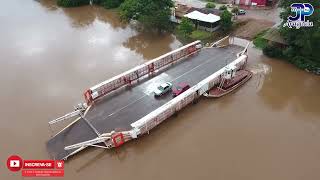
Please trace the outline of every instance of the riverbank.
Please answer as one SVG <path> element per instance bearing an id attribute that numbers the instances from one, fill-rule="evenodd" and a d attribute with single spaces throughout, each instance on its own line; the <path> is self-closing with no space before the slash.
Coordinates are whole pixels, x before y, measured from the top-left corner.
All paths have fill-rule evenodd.
<path id="1" fill-rule="evenodd" d="M 298 68 L 317 75 L 320 75 L 320 63 L 318 63 L 314 60 L 312 61 L 309 59 L 303 56 L 288 57 L 286 53 L 288 47 L 280 47 L 273 44 L 269 42 L 263 36 L 267 34 L 269 29 L 266 29 L 257 34 L 253 40 L 253 44 L 254 44 L 256 48 L 262 50 L 263 54 L 267 56 L 272 58 L 276 58 L 287 62 L 291 64 L 292 64 Z"/>
<path id="2" fill-rule="evenodd" d="M 269 21 L 265 19 L 246 18 L 239 15 L 234 22 L 231 32 L 232 35 L 238 37 L 253 40 L 254 44 L 259 48 L 263 50 L 264 54 L 269 56 L 278 58 L 283 59 L 288 62 L 293 64 L 299 68 L 316 74 L 320 74 L 320 65 L 311 60 L 304 57 L 299 56 L 292 58 L 286 57 L 284 52 L 280 52 L 278 48 L 268 46 L 267 41 L 262 38 L 264 34 L 270 27 L 274 25 L 274 22 Z M 201 30 L 193 30 L 189 35 L 181 34 L 177 29 L 178 25 L 171 23 L 172 28 L 167 28 L 166 31 L 172 32 L 179 40 L 185 44 L 197 40 L 201 40 L 204 44 L 212 42 L 217 40 L 225 36 L 230 33 L 220 30 L 213 32 L 209 32 Z M 107 9 L 110 8 L 116 8 L 124 1 L 120 0 L 105 1 L 103 0 L 93 0 L 91 2 L 92 4 L 102 6 Z M 58 0 L 57 3 L 61 6 L 71 6 L 86 5 L 91 3 L 90 0 L 86 0 L 76 1 L 78 4 L 73 4 L 69 2 L 75 2 L 75 1 L 65 0 Z M 119 14 L 121 10 L 117 8 L 116 10 Z M 65 4 L 60 4 L 63 2 Z"/>
<path id="3" fill-rule="evenodd" d="M 199 30 L 194 30 L 190 35 L 186 36 L 182 35 L 178 30 L 176 27 L 173 33 L 177 38 L 180 41 L 184 43 L 182 44 L 186 44 L 197 40 L 201 40 L 202 43 L 205 44 L 214 42 L 226 36 L 227 34 L 219 32 L 210 32 Z"/>
<path id="4" fill-rule="evenodd" d="M 171 33 L 173 33 L 178 39 L 186 44 L 196 40 L 200 40 L 204 43 L 210 43 L 219 39 L 227 35 L 228 34 L 219 30 L 215 32 L 209 32 L 197 29 L 195 30 L 187 36 L 182 34 L 177 30 L 178 28 L 178 24 L 171 22 L 170 21 L 171 26 L 166 26 L 166 28 L 161 30 Z M 118 8 L 121 4 L 124 1 L 120 0 L 91 0 L 93 1 L 87 0 L 74 1 L 72 0 L 57 0 L 57 2 L 58 6 L 67 7 L 73 7 L 89 5 L 90 4 L 96 6 L 101 6 L 105 8 L 106 9 L 112 9 L 118 13 L 119 15 L 122 14 L 126 14 L 128 10 L 123 10 L 124 6 L 127 9 L 131 11 L 130 8 L 125 5 Z M 150 26 L 150 24 L 154 24 L 154 22 L 147 23 L 147 27 L 142 27 L 146 25 L 146 23 L 145 22 L 135 20 L 134 19 L 135 25 L 139 30 L 148 31 L 157 31 L 161 32 L 154 26 Z M 148 18 L 144 17 L 144 20 L 150 21 L 150 20 L 149 16 Z M 130 21 L 130 19 L 123 19 L 123 16 L 121 16 L 122 21 L 123 20 Z M 154 19 L 153 21 L 159 21 Z"/>
<path id="5" fill-rule="evenodd" d="M 69 8 L 72 7 L 76 7 L 88 5 L 96 5 L 104 7 L 106 9 L 110 9 L 119 7 L 120 5 L 124 0 L 56 0 L 57 5 L 61 7 Z"/>

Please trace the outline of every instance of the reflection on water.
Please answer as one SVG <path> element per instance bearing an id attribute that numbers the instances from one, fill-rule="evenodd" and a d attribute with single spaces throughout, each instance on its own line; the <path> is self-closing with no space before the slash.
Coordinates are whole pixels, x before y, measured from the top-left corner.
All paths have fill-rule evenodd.
<path id="1" fill-rule="evenodd" d="M 33 0 L 39 3 L 45 8 L 50 11 L 54 11 L 60 8 L 57 6 L 56 0 Z"/>
<path id="2" fill-rule="evenodd" d="M 72 8 L 64 8 L 62 9 L 65 15 L 70 18 L 71 21 L 73 26 L 76 27 L 83 27 L 91 25 L 96 18 L 97 16 L 97 12 L 94 10 L 95 8 L 91 6 L 82 6 L 84 7 Z"/>
<path id="3" fill-rule="evenodd" d="M 120 20 L 119 14 L 114 10 L 110 10 L 106 11 L 103 7 L 97 6 L 82 6 L 84 7 L 72 8 L 64 8 L 62 9 L 66 16 L 70 18 L 71 22 L 74 27 L 80 27 L 78 28 L 89 26 L 96 20 L 98 20 L 108 24 L 112 26 L 112 28 L 126 28 L 128 24 Z"/>
<path id="4" fill-rule="evenodd" d="M 94 5 L 92 6 L 85 6 L 74 8 L 59 8 L 56 3 L 56 0 L 34 0 L 50 11 L 61 10 L 65 13 L 66 16 L 70 18 L 70 21 L 73 27 L 83 27 L 91 25 L 96 19 L 97 19 L 111 25 L 114 28 L 124 28 L 128 25 L 127 24 L 121 21 L 119 21 L 119 14 L 114 10 L 110 10 L 106 11 L 103 7 Z"/>
<path id="5" fill-rule="evenodd" d="M 138 54 L 142 54 L 145 59 L 151 59 L 156 57 L 160 54 L 164 54 L 172 50 L 172 46 L 173 47 L 181 46 L 181 43 L 177 42 L 177 40 L 173 35 L 169 34 L 161 34 L 161 36 L 158 35 L 160 34 L 150 32 L 148 33 L 138 33 L 137 35 L 130 37 L 127 41 L 123 43 L 124 46 L 138 53 Z M 167 42 L 172 42 L 172 45 L 168 46 L 163 46 L 163 44 L 167 44 Z"/>
<path id="6" fill-rule="evenodd" d="M 124 22 L 119 20 L 121 18 L 116 10 L 110 10 L 106 11 L 104 8 L 100 7 L 95 7 L 94 11 L 96 11 L 97 15 L 96 15 L 99 20 L 110 24 L 113 28 L 125 28 L 128 24 Z"/>

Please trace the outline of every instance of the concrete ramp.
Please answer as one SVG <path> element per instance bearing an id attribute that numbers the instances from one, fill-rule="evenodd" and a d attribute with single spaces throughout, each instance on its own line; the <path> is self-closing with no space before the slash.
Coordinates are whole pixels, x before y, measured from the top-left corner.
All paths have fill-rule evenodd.
<path id="1" fill-rule="evenodd" d="M 74 152 L 78 150 L 79 149 L 67 150 L 69 151 L 64 150 L 64 147 L 74 144 L 93 139 L 99 136 L 95 133 L 95 132 L 88 124 L 84 119 L 80 118 L 76 121 L 64 129 L 56 135 L 50 139 L 47 143 L 47 149 L 52 159 L 65 159 L 70 156 Z"/>

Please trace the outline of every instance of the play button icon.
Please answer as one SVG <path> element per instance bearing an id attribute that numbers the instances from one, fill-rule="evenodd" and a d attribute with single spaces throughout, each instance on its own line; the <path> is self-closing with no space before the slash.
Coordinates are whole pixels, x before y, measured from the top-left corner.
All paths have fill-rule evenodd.
<path id="1" fill-rule="evenodd" d="M 7 168 L 11 171 L 19 171 L 22 167 L 22 160 L 19 156 L 15 155 L 10 156 L 7 160 Z"/>

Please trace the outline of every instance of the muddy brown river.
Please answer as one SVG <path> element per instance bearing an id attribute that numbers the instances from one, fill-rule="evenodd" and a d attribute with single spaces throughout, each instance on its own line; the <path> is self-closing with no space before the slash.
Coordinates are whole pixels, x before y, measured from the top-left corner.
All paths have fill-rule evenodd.
<path id="1" fill-rule="evenodd" d="M 201 179 L 226 180 L 320 180 L 320 77 L 306 73 L 282 61 L 267 58 L 257 49 L 250 47 L 248 68 L 254 72 L 254 77 L 240 89 L 232 94 L 216 100 L 202 98 L 197 104 L 189 106 L 176 117 L 169 119 L 147 135 L 131 142 L 116 150 L 107 150 L 91 148 L 69 159 L 65 165 L 65 179 L 80 180 L 96 179 L 112 180 L 129 179 L 136 180 L 179 179 L 188 180 Z M 54 0 L 33 1 L 29 0 L 11 0 L 2 2 L 0 9 L 0 84 L 0 113 L 1 117 L 0 126 L 0 180 L 22 179 L 21 173 L 10 172 L 4 165 L 9 155 L 16 154 L 25 159 L 49 159 L 45 145 L 51 134 L 47 121 L 72 110 L 74 105 L 83 100 L 82 93 L 89 87 L 182 45 L 173 34 L 158 35 L 138 32 L 134 27 L 120 22 L 117 13 L 97 7 L 86 7 L 66 9 L 56 8 Z M 52 127 L 57 132 L 64 124 Z"/>

